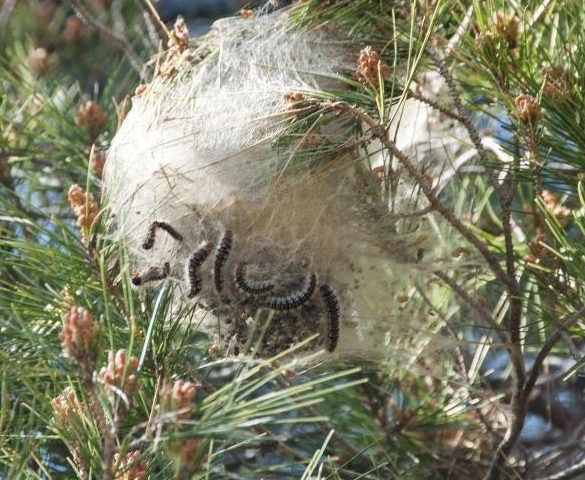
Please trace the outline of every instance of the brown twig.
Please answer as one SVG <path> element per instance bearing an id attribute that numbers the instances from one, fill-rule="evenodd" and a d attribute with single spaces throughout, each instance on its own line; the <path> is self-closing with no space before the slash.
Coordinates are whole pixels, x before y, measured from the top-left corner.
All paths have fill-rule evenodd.
<path id="1" fill-rule="evenodd" d="M 585 471 L 585 458 L 579 462 L 568 467 L 564 467 L 560 472 L 544 477 L 538 477 L 538 480 L 567 480 L 574 479 L 581 476 Z"/>
<path id="2" fill-rule="evenodd" d="M 487 156 L 482 144 L 481 139 L 474 124 L 469 118 L 462 104 L 460 96 L 456 89 L 454 80 L 443 59 L 435 52 L 429 49 L 428 54 L 438 66 L 439 72 L 444 79 L 449 90 L 450 95 L 453 101 L 459 117 L 458 119 L 466 129 L 472 142 L 474 145 L 482 162 L 486 165 L 488 164 Z"/>
<path id="3" fill-rule="evenodd" d="M 456 282 L 443 272 L 439 271 L 435 271 L 432 273 L 452 289 L 460 298 L 480 316 L 486 326 L 496 333 L 500 339 L 501 343 L 505 345 L 509 344 L 509 339 L 505 334 L 487 309 L 474 299 Z"/>
<path id="4" fill-rule="evenodd" d="M 149 17 L 157 30 L 160 37 L 163 38 L 169 39 L 171 35 L 170 32 L 163 21 L 161 19 L 156 9 L 150 0 L 138 0 L 138 2 L 142 7 Z"/>
<path id="5" fill-rule="evenodd" d="M 536 383 L 540 372 L 540 369 L 548 355 L 557 342 L 562 338 L 563 333 L 585 315 L 585 306 L 582 306 L 580 309 L 567 316 L 554 330 L 541 348 L 536 357 L 531 371 L 525 383 L 523 392 L 526 397 L 530 394 Z"/>
<path id="6" fill-rule="evenodd" d="M 512 233 L 511 209 L 512 195 L 499 195 L 502 212 L 502 225 L 504 237 L 506 270 L 507 275 L 510 280 L 506 285 L 508 297 L 508 328 L 510 340 L 508 347 L 512 364 L 513 382 L 513 389 L 510 402 L 511 420 L 503 439 L 500 443 L 494 455 L 486 480 L 497 480 L 500 476 L 502 468 L 506 463 L 513 447 L 517 441 L 523 428 L 527 410 L 527 403 L 528 397 L 523 393 L 526 381 L 526 374 L 524 358 L 522 352 L 522 345 L 523 341 L 521 331 L 522 305 L 520 288 L 515 274 L 516 268 L 516 262 L 514 250 Z"/>
<path id="7" fill-rule="evenodd" d="M 330 109 L 349 113 L 357 119 L 365 123 L 370 128 L 378 134 L 381 142 L 397 159 L 419 186 L 434 210 L 441 214 L 446 221 L 450 224 L 467 240 L 477 249 L 484 258 L 497 279 L 506 285 L 510 284 L 512 281 L 500 265 L 498 259 L 490 250 L 487 244 L 478 237 L 466 226 L 454 214 L 442 201 L 435 193 L 430 182 L 419 170 L 412 162 L 409 157 L 400 150 L 383 129 L 376 120 L 371 117 L 364 111 L 357 107 L 353 106 L 341 101 L 329 104 Z"/>
<path id="8" fill-rule="evenodd" d="M 94 17 L 87 9 L 80 0 L 71 0 L 72 5 L 82 19 L 105 36 L 111 38 L 114 42 L 127 58 L 134 70 L 140 74 L 142 71 L 143 62 L 139 56 L 134 50 L 126 38 L 105 25 Z"/>
<path id="9" fill-rule="evenodd" d="M 452 111 L 448 108 L 437 101 L 416 92 L 410 91 L 408 93 L 408 97 L 419 101 L 427 105 L 436 110 L 447 117 L 459 122 L 463 124 L 464 120 L 464 117 Z"/>
<path id="10" fill-rule="evenodd" d="M 520 347 L 521 339 L 519 335 L 520 325 L 511 325 L 511 334 L 516 333 L 517 337 L 512 339 L 511 346 L 517 348 L 510 348 L 515 375 L 513 390 L 511 400 L 512 419 L 503 439 L 498 447 L 486 476 L 486 480 L 496 480 L 500 478 L 502 471 L 523 427 L 530 395 L 536 384 L 542 366 L 552 349 L 562 338 L 568 329 L 585 315 L 585 305 L 571 314 L 556 327 L 539 351 L 527 379 L 524 365 L 524 361 Z M 573 476 L 553 476 L 546 479 L 555 480 L 574 478 Z M 570 475 L 575 475 L 583 470 L 577 469 Z M 585 464 L 582 467 L 585 472 Z M 516 357 L 512 356 L 516 352 Z M 521 363 L 521 368 L 517 365 Z"/>

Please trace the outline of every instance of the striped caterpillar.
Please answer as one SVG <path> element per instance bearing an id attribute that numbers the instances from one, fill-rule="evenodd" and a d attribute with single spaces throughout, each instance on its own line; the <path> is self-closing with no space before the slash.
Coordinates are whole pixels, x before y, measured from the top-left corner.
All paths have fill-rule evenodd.
<path id="1" fill-rule="evenodd" d="M 217 292 L 221 292 L 223 287 L 223 273 L 222 271 L 231 250 L 232 245 L 233 241 L 233 234 L 231 230 L 227 230 L 223 236 L 220 243 L 216 253 L 214 265 L 214 281 Z"/>
<path id="2" fill-rule="evenodd" d="M 235 277 L 234 277 L 236 285 L 243 291 L 250 294 L 255 295 L 259 295 L 270 291 L 274 288 L 275 284 L 269 281 L 265 281 L 253 282 L 248 279 L 246 275 L 247 264 L 244 262 L 240 262 L 237 267 L 235 271 Z"/>
<path id="3" fill-rule="evenodd" d="M 206 242 L 205 244 L 191 255 L 188 261 L 187 274 L 189 280 L 190 288 L 188 295 L 188 298 L 192 298 L 200 292 L 202 288 L 202 279 L 198 269 L 210 254 L 214 245 L 210 242 Z"/>
<path id="4" fill-rule="evenodd" d="M 274 310 L 284 311 L 296 308 L 300 306 L 307 301 L 308 301 L 313 294 L 316 286 L 316 275 L 311 273 L 304 289 L 289 295 L 268 297 L 263 305 Z"/>
<path id="5" fill-rule="evenodd" d="M 236 265 L 233 275 L 227 279 L 230 283 L 226 289 L 225 305 L 235 310 L 226 310 L 228 315 L 249 316 L 254 308 L 264 307 L 280 312 L 288 312 L 306 304 L 308 308 L 280 317 L 275 317 L 271 320 L 272 324 L 266 332 L 265 351 L 273 354 L 318 331 L 322 332 L 322 340 L 326 341 L 327 350 L 332 353 L 337 346 L 340 331 L 340 304 L 337 296 L 327 283 L 319 286 L 320 300 L 313 300 L 317 285 L 317 274 L 311 273 L 307 276 L 302 287 L 289 293 L 265 295 L 277 288 L 277 282 L 269 280 L 257 281 L 249 279 L 247 275 L 248 263 L 240 260 Z M 219 242 L 205 241 L 187 257 L 185 280 L 189 287 L 187 296 L 190 300 L 202 292 L 204 280 L 200 269 L 215 250 L 212 273 L 214 280 L 215 290 L 219 293 L 223 291 L 225 286 L 224 271 L 232 250 L 234 237 L 232 230 L 226 230 Z M 170 275 L 171 266 L 168 261 L 161 266 L 154 266 L 132 276 L 132 283 L 137 286 L 150 282 L 165 279 Z M 183 241 L 183 236 L 168 223 L 154 220 L 150 225 L 142 247 L 148 250 L 154 246 L 157 229 L 163 230 L 177 241 Z M 249 324 L 237 320 L 238 330 L 232 333 L 243 340 L 249 337 Z M 318 312 L 319 308 L 324 315 L 318 322 Z M 244 294 L 261 297 L 256 300 Z"/>
<path id="6" fill-rule="evenodd" d="M 340 306 L 336 295 L 330 287 L 326 284 L 322 284 L 320 287 L 320 291 L 322 299 L 326 306 L 329 318 L 328 341 L 328 351 L 333 352 L 337 345 L 339 333 Z"/>
<path id="7" fill-rule="evenodd" d="M 143 242 L 142 247 L 143 249 L 147 250 L 151 249 L 154 245 L 156 233 L 156 229 L 161 229 L 165 231 L 173 238 L 178 241 L 183 241 L 183 236 L 178 232 L 170 225 L 165 222 L 155 221 L 150 224 L 145 241 Z"/>

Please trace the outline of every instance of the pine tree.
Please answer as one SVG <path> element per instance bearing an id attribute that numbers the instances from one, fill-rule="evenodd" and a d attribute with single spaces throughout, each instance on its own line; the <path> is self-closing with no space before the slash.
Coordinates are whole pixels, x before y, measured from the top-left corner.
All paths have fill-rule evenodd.
<path id="1" fill-rule="evenodd" d="M 219 22 L 206 36 L 191 39 L 186 24 L 162 25 L 150 3 L 74 2 L 68 3 L 5 2 L 0 11 L 0 127 L 0 353 L 1 357 L 0 474 L 3 478 L 398 478 L 570 479 L 583 473 L 580 416 L 554 396 L 569 392 L 579 401 L 577 376 L 581 366 L 583 247 L 582 131 L 583 10 L 578 1 L 501 5 L 496 2 L 382 2 L 370 0 L 304 1 L 279 10 L 275 1 Z M 524 421 L 539 408 L 547 412 L 554 449 L 523 443 Z"/>

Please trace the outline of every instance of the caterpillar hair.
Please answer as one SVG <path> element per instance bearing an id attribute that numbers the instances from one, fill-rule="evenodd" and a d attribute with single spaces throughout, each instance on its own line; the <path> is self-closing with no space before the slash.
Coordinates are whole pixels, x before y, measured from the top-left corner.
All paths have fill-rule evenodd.
<path id="1" fill-rule="evenodd" d="M 131 281 L 134 286 L 139 286 L 149 282 L 161 280 L 165 279 L 170 273 L 170 262 L 165 262 L 163 266 L 153 266 L 149 268 L 144 272 L 133 275 Z"/>
<path id="2" fill-rule="evenodd" d="M 233 238 L 233 234 L 231 230 L 227 230 L 223 236 L 220 243 L 216 253 L 214 265 L 214 277 L 215 287 L 217 292 L 221 292 L 223 285 L 223 267 L 226 262 L 230 252 L 232 246 Z"/>
<path id="3" fill-rule="evenodd" d="M 328 346 L 327 348 L 329 352 L 333 352 L 337 345 L 339 334 L 339 330 L 340 308 L 337 296 L 327 284 L 320 285 L 320 291 L 322 299 L 326 306 L 329 319 L 328 338 Z"/>
<path id="4" fill-rule="evenodd" d="M 210 242 L 208 242 L 191 255 L 188 261 L 188 267 L 187 271 L 190 288 L 188 295 L 188 298 L 192 298 L 200 292 L 202 288 L 202 279 L 198 269 L 210 254 L 214 245 Z"/>
<path id="5" fill-rule="evenodd" d="M 316 274 L 311 274 L 307 283 L 304 289 L 289 295 L 283 296 L 276 296 L 268 297 L 265 303 L 265 306 L 274 310 L 284 311 L 296 308 L 300 306 L 308 300 L 313 295 L 316 285 Z"/>
<path id="6" fill-rule="evenodd" d="M 247 264 L 244 262 L 240 262 L 237 266 L 235 273 L 235 282 L 238 287 L 245 292 L 254 295 L 259 295 L 270 291 L 275 287 L 274 283 L 267 281 L 263 281 L 253 282 L 247 279 L 246 274 Z"/>
<path id="7" fill-rule="evenodd" d="M 151 249 L 154 245 L 156 233 L 156 229 L 161 229 L 165 231 L 173 238 L 178 241 L 183 241 L 183 236 L 172 227 L 172 226 L 165 222 L 157 221 L 153 221 L 149 226 L 146 238 L 142 245 L 143 249 L 147 250 Z"/>

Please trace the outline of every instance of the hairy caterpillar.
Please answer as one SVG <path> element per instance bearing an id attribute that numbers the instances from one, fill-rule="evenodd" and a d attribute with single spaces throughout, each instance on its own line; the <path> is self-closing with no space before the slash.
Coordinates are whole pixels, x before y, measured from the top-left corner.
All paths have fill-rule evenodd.
<path id="1" fill-rule="evenodd" d="M 264 305 L 270 309 L 283 311 L 293 309 L 299 307 L 308 300 L 313 295 L 316 285 L 316 275 L 311 273 L 304 289 L 289 295 L 268 297 Z"/>
<path id="2" fill-rule="evenodd" d="M 157 221 L 153 221 L 150 225 L 147 234 L 146 238 L 143 243 L 142 246 L 143 249 L 147 250 L 151 249 L 154 245 L 156 233 L 156 229 L 161 229 L 165 231 L 173 238 L 178 241 L 183 241 L 183 236 L 172 227 L 172 226 L 165 222 Z"/>
<path id="3" fill-rule="evenodd" d="M 327 348 L 329 352 L 333 352 L 337 345 L 339 334 L 339 329 L 340 309 L 339 302 L 336 295 L 330 287 L 326 284 L 322 284 L 320 287 L 321 296 L 326 306 L 329 319 L 328 338 L 328 346 Z"/>
<path id="4" fill-rule="evenodd" d="M 223 236 L 220 243 L 216 253 L 214 265 L 214 281 L 217 292 L 221 292 L 223 287 L 223 273 L 222 271 L 230 253 L 233 241 L 233 234 L 231 230 L 227 230 Z"/>
<path id="5" fill-rule="evenodd" d="M 161 280 L 167 278 L 170 273 L 170 262 L 165 262 L 163 266 L 152 266 L 144 272 L 140 272 L 133 275 L 131 280 L 133 285 L 138 286 L 142 285 L 149 282 Z"/>
<path id="6" fill-rule="evenodd" d="M 250 294 L 257 295 L 265 293 L 270 291 L 275 287 L 274 283 L 267 281 L 251 282 L 246 276 L 247 263 L 241 261 L 237 266 L 235 272 L 235 277 L 234 277 L 236 285 L 243 291 Z"/>
<path id="7" fill-rule="evenodd" d="M 188 266 L 187 270 L 190 289 L 188 294 L 188 298 L 192 298 L 200 292 L 202 288 L 202 279 L 198 269 L 210 254 L 214 245 L 210 242 L 208 242 L 191 255 L 188 261 Z"/>

